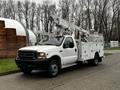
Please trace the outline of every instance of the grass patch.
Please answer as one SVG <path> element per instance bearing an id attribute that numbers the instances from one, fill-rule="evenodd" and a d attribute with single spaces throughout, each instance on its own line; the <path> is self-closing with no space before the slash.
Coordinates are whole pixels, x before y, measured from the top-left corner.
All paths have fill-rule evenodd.
<path id="1" fill-rule="evenodd" d="M 15 63 L 15 59 L 13 58 L 3 58 L 5 59 L 0 59 L 0 73 L 10 72 L 11 71 L 18 70 L 18 69 Z"/>
<path id="2" fill-rule="evenodd" d="M 120 46 L 119 48 L 109 48 L 103 50 L 120 50 Z"/>
<path id="3" fill-rule="evenodd" d="M 111 53 L 104 53 L 105 56 L 113 55 Z"/>

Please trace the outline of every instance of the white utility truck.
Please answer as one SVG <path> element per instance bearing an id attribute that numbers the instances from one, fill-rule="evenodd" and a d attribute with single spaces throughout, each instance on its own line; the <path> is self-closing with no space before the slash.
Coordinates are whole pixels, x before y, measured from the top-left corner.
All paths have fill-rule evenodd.
<path id="1" fill-rule="evenodd" d="M 51 33 L 47 34 L 48 33 L 43 33 L 45 36 L 38 44 L 34 46 L 30 46 L 24 47 L 19 49 L 17 55 L 16 60 L 15 60 L 17 65 L 20 69 L 20 70 L 26 74 L 30 74 L 32 70 L 36 70 L 43 69 L 47 70 L 49 75 L 52 76 L 57 76 L 60 70 L 64 68 L 79 64 L 79 62 L 87 62 L 93 65 L 98 65 L 99 62 L 101 62 L 104 55 L 104 50 L 103 52 L 104 46 L 103 36 L 101 35 L 96 34 L 98 33 L 90 34 L 85 30 L 77 26 L 62 19 L 58 17 L 53 15 L 52 17 L 51 15 L 54 24 L 57 28 L 57 34 L 55 30 L 51 35 Z"/>

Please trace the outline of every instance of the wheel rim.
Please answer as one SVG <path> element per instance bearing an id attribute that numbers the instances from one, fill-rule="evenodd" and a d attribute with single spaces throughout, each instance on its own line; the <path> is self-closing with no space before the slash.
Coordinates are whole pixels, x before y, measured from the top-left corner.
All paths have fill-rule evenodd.
<path id="1" fill-rule="evenodd" d="M 98 57 L 97 59 L 96 57 L 94 61 L 97 66 L 98 63 Z"/>
<path id="2" fill-rule="evenodd" d="M 57 75 L 58 72 L 58 68 L 57 64 L 51 64 L 51 74 L 53 75 Z"/>

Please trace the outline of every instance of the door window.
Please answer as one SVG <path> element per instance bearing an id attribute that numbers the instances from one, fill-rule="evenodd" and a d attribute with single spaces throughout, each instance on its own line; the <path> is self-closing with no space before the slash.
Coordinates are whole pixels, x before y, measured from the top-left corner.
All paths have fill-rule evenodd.
<path id="1" fill-rule="evenodd" d="M 64 45 L 63 43 L 63 48 L 74 48 L 74 42 L 72 38 L 71 37 L 67 37 L 65 40 Z"/>

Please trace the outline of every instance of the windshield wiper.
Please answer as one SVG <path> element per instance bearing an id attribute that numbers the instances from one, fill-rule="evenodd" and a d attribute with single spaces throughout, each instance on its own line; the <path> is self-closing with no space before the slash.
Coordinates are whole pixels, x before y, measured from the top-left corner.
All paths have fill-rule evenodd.
<path id="1" fill-rule="evenodd" d="M 53 44 L 43 44 L 46 45 L 55 45 Z"/>
<path id="2" fill-rule="evenodd" d="M 57 46 L 59 45 L 53 44 L 43 44 L 46 45 L 50 45 Z"/>
<path id="3" fill-rule="evenodd" d="M 58 46 L 54 44 L 49 44 L 48 42 L 47 44 L 41 43 L 37 44 L 40 45 L 49 45 Z"/>
<path id="4" fill-rule="evenodd" d="M 40 43 L 37 45 L 45 45 L 41 43 Z"/>

